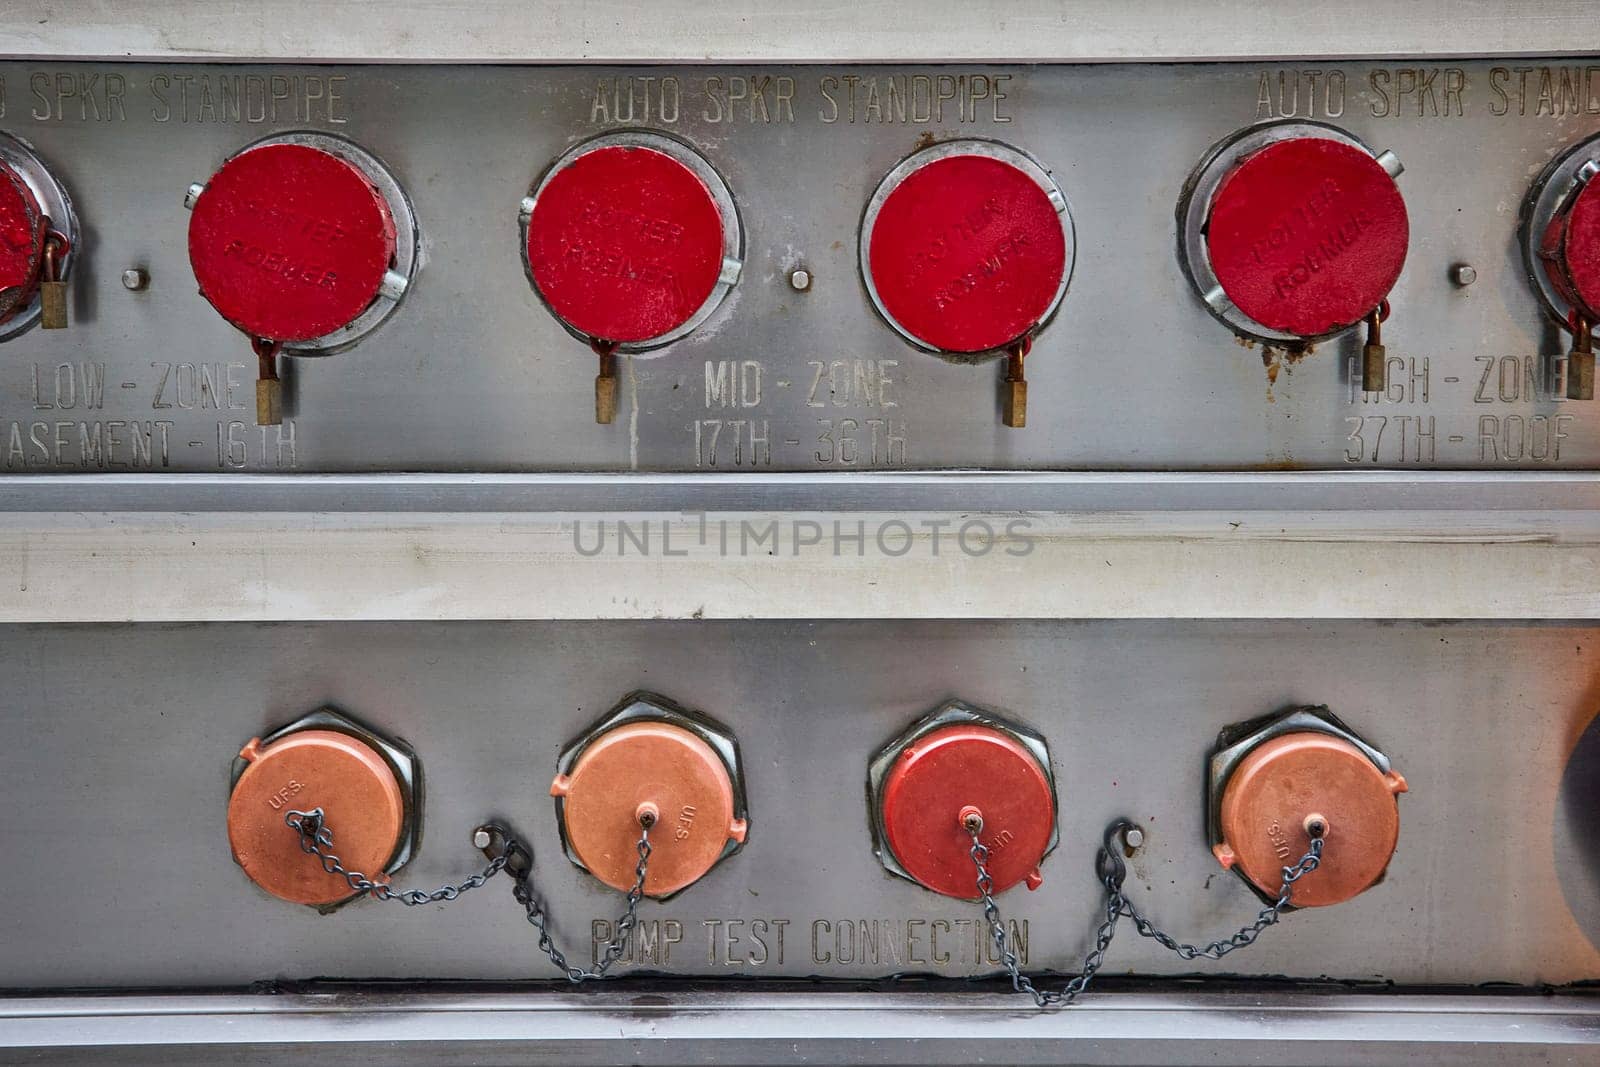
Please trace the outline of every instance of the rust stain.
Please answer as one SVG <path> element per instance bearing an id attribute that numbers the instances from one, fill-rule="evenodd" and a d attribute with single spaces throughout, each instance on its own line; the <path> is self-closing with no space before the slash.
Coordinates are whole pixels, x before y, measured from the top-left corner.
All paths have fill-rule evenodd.
<path id="1" fill-rule="evenodd" d="M 935 134 L 931 131 L 924 131 L 917 139 L 915 143 L 914 150 L 920 151 L 932 147 L 936 142 Z"/>

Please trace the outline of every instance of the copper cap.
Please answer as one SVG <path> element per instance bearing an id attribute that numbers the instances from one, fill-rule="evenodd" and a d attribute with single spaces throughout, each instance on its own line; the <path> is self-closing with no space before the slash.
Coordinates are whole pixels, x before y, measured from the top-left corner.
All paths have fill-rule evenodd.
<path id="1" fill-rule="evenodd" d="M 334 904 L 353 895 L 344 877 L 325 872 L 315 858 L 301 851 L 298 834 L 284 823 L 288 811 L 321 808 L 334 835 L 334 850 L 347 868 L 379 881 L 399 844 L 405 817 L 404 797 L 393 769 L 372 747 L 353 737 L 333 730 L 310 729 L 293 733 L 264 746 L 255 738 L 239 753 L 249 764 L 235 785 L 228 806 L 228 832 L 234 858 L 256 885 L 283 900 L 310 905 Z"/>
<path id="2" fill-rule="evenodd" d="M 734 816 L 734 786 L 729 771 L 712 747 L 690 730 L 664 722 L 644 721 L 623 725 L 602 734 L 582 751 L 568 774 L 555 778 L 550 793 L 562 801 L 560 809 L 568 844 L 583 866 L 608 886 L 625 891 L 634 885 L 641 812 L 651 810 L 656 820 L 650 835 L 652 849 L 645 886 L 646 895 L 661 897 L 676 892 L 704 875 L 721 857 L 729 840 L 743 842 L 747 824 Z"/>
<path id="3" fill-rule="evenodd" d="M 1373 885 L 1384 873 L 1398 841 L 1399 814 L 1395 796 L 1408 788 L 1400 774 L 1382 772 L 1360 749 L 1341 738 L 1313 731 L 1299 731 L 1268 740 L 1245 755 L 1226 783 L 1219 812 L 1223 840 L 1213 851 L 1224 867 L 1237 867 L 1257 887 L 1274 898 L 1281 888 L 1283 867 L 1296 863 L 1309 848 L 1308 817 L 1319 816 L 1326 822 L 1325 857 L 1319 869 L 1302 877 L 1293 887 L 1291 903 L 1299 908 L 1343 903 Z"/>

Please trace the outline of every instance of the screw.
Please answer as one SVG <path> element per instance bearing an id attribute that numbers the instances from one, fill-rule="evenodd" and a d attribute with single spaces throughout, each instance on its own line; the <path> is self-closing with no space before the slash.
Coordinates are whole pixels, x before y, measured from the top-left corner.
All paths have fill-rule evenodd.
<path id="1" fill-rule="evenodd" d="M 142 268 L 130 268 L 122 272 L 121 280 L 126 290 L 137 292 L 142 291 L 148 286 L 149 278 L 147 271 Z"/>
<path id="2" fill-rule="evenodd" d="M 962 808 L 958 814 L 961 824 L 969 834 L 976 834 L 981 833 L 984 824 L 981 811 L 972 805 L 967 805 Z"/>
<path id="3" fill-rule="evenodd" d="M 1134 826 L 1127 828 L 1124 832 L 1124 842 L 1128 849 L 1133 850 L 1140 848 L 1144 842 L 1144 834 L 1141 828 Z"/>
<path id="4" fill-rule="evenodd" d="M 484 827 L 479 827 L 473 831 L 473 846 L 481 850 L 488 848 L 492 842 L 492 835 L 488 828 Z"/>
<path id="5" fill-rule="evenodd" d="M 1451 268 L 1450 276 L 1455 285 L 1462 287 L 1471 286 L 1477 279 L 1477 271 L 1471 264 L 1458 264 Z"/>
<path id="6" fill-rule="evenodd" d="M 796 292 L 805 292 L 809 290 L 812 284 L 812 274 L 804 267 L 794 269 L 789 276 L 789 283 Z"/>
<path id="7" fill-rule="evenodd" d="M 1311 813 L 1304 819 L 1303 827 L 1310 838 L 1321 838 L 1326 836 L 1328 824 L 1326 817 L 1318 813 Z"/>

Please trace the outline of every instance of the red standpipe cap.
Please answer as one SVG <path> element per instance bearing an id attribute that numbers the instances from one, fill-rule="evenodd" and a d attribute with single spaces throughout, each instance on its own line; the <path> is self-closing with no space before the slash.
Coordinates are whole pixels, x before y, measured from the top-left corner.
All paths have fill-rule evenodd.
<path id="1" fill-rule="evenodd" d="M 1552 220 L 1542 236 L 1540 258 L 1548 276 L 1558 292 L 1588 318 L 1592 325 L 1600 321 L 1600 187 L 1600 182 L 1590 180 Z"/>
<path id="2" fill-rule="evenodd" d="M 576 331 L 591 338 L 620 343 L 648 342 L 687 324 L 712 295 L 720 277 L 724 255 L 724 221 L 709 188 L 688 166 L 659 150 L 615 144 L 583 152 L 555 173 L 540 189 L 527 228 L 527 263 L 533 284 L 556 315 Z"/>
<path id="3" fill-rule="evenodd" d="M 389 207 L 371 180 L 357 165 L 326 151 L 303 145 L 272 144 L 246 150 L 226 162 L 211 178 L 195 204 L 189 227 L 189 256 L 201 293 L 225 319 L 252 337 L 290 343 L 312 341 L 351 324 L 374 302 L 396 252 L 396 229 Z"/>
<path id="4" fill-rule="evenodd" d="M 322 808 L 334 837 L 332 849 L 347 869 L 362 872 L 375 881 L 383 881 L 383 871 L 399 845 L 405 817 L 404 797 L 392 768 L 376 751 L 362 741 L 337 731 L 312 729 L 296 732 L 264 746 L 253 739 L 239 755 L 250 762 L 234 786 L 227 811 L 228 832 L 234 858 L 255 883 L 271 894 L 294 903 L 317 905 L 335 903 L 354 895 L 345 878 L 324 871 L 315 857 L 302 852 L 298 834 L 283 821 L 288 811 Z"/>
<path id="5" fill-rule="evenodd" d="M 40 280 L 46 237 L 46 220 L 32 191 L 19 175 L 4 163 L 0 163 L 0 322 L 29 304 Z"/>
<path id="6" fill-rule="evenodd" d="M 1213 849 L 1224 868 L 1236 865 L 1255 886 L 1275 898 L 1281 888 L 1283 867 L 1295 864 L 1310 848 L 1306 819 L 1317 814 L 1326 820 L 1325 857 L 1319 868 L 1294 882 L 1291 903 L 1299 907 L 1331 905 L 1350 899 L 1374 884 L 1385 870 L 1397 845 L 1400 821 L 1395 795 L 1407 789 L 1404 778 L 1393 772 L 1385 774 L 1357 747 L 1338 737 L 1310 731 L 1287 734 L 1265 742 L 1248 753 L 1227 780 L 1219 812 L 1223 842 Z"/>
<path id="7" fill-rule="evenodd" d="M 1211 203 L 1205 238 L 1212 268 L 1227 297 L 1244 314 L 1268 330 L 1313 338 L 1356 324 L 1381 304 L 1398 279 L 1409 247 L 1409 225 L 1404 202 L 1393 179 L 1371 155 L 1356 147 L 1330 139 L 1305 137 L 1276 142 L 1246 157 L 1221 181 Z"/>
<path id="8" fill-rule="evenodd" d="M 970 854 L 972 840 L 962 821 L 967 808 L 976 808 L 983 821 L 980 839 L 992 852 L 988 867 L 997 894 L 1026 879 L 1032 889 L 1039 884 L 1038 867 L 1049 847 L 1055 823 L 1055 806 L 1049 778 L 1031 751 L 1014 737 L 998 729 L 976 724 L 943 726 L 917 739 L 899 754 L 882 782 L 880 815 L 888 845 L 896 860 L 917 882 L 943 895 L 963 899 L 977 899 L 976 869 Z"/>
<path id="9" fill-rule="evenodd" d="M 733 781 L 725 764 L 709 744 L 688 729 L 662 722 L 634 722 L 606 731 L 582 750 L 569 773 L 555 778 L 550 793 L 561 799 L 560 811 L 567 842 L 588 872 L 618 891 L 630 890 L 635 880 L 641 811 L 654 811 L 658 820 L 649 833 L 652 848 L 644 890 L 647 895 L 658 897 L 672 894 L 699 879 L 721 858 L 729 840 L 743 842 L 747 828 L 745 821 L 735 817 Z"/>
<path id="10" fill-rule="evenodd" d="M 1002 160 L 976 154 L 939 158 L 909 173 L 883 200 L 869 236 L 868 259 L 871 281 L 884 311 L 906 331 L 929 348 L 956 353 L 978 353 L 1001 348 L 1029 333 L 1050 311 L 1066 271 L 1066 241 L 1059 214 L 1044 189 L 1022 169 Z"/>

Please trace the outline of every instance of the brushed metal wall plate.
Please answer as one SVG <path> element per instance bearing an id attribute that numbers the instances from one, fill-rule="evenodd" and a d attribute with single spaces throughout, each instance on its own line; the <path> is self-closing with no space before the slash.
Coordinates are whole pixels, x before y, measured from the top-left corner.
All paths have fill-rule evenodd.
<path id="1" fill-rule="evenodd" d="M 69 186 L 86 229 L 71 330 L 29 334 L 0 346 L 0 472 L 700 471 L 705 473 L 970 468 L 1005 470 L 1592 469 L 1600 464 L 1600 414 L 1552 395 L 1546 359 L 1566 346 L 1525 275 L 1517 237 L 1519 206 L 1544 165 L 1600 119 L 1600 66 L 1550 59 L 1055 65 L 569 67 L 3 62 L 3 129 L 30 142 Z M 1209 316 L 1179 268 L 1175 212 L 1186 177 L 1209 147 L 1246 124 L 1287 115 L 1335 123 L 1401 158 L 1414 242 L 1383 333 L 1391 360 L 1388 392 L 1364 395 L 1351 380 L 1361 338 L 1345 334 L 1302 359 L 1246 346 Z M 326 360 L 291 360 L 284 427 L 255 427 L 249 401 L 255 369 L 249 347 L 197 295 L 185 252 L 184 190 L 245 142 L 299 128 L 346 135 L 387 162 L 414 203 L 425 261 L 399 312 L 355 349 Z M 529 286 L 520 262 L 517 211 L 531 181 L 560 153 L 587 136 L 633 126 L 656 127 L 695 144 L 729 181 L 747 234 L 743 279 L 702 327 L 666 349 L 621 360 L 621 413 L 612 427 L 592 422 L 593 354 L 558 327 Z M 910 347 L 873 314 L 855 263 L 860 212 L 882 176 L 921 143 L 961 137 L 997 138 L 1028 150 L 1052 171 L 1072 204 L 1079 248 L 1071 288 L 1029 357 L 1030 426 L 1015 432 L 998 425 L 1001 366 L 951 363 Z M 148 288 L 124 290 L 123 271 L 146 269 Z M 1463 262 L 1477 271 L 1468 287 L 1454 280 Z M 803 293 L 789 279 L 799 268 L 811 278 Z"/>
<path id="2" fill-rule="evenodd" d="M 1399 848 L 1383 882 L 1345 905 L 1294 913 L 1224 965 L 1185 963 L 1123 930 L 1107 974 L 1276 976 L 1409 985 L 1564 984 L 1600 975 L 1597 879 L 1562 795 L 1563 767 L 1597 707 L 1590 660 L 1600 635 L 1589 625 L 1275 621 L 771 622 L 706 622 L 16 626 L 0 628 L 0 672 L 14 681 L 0 725 L 0 802 L 16 815 L 0 823 L 0 893 L 9 903 L 0 988 L 211 987 L 306 978 L 554 979 L 503 880 L 443 908 L 406 909 L 362 901 L 328 916 L 266 897 L 230 861 L 224 824 L 230 759 L 244 741 L 313 707 L 332 705 L 415 747 L 428 789 L 421 846 L 401 882 L 434 886 L 482 866 L 469 834 L 489 815 L 507 819 L 531 841 L 557 935 L 583 961 L 619 912 L 620 897 L 566 861 L 547 788 L 559 749 L 631 689 L 645 687 L 719 718 L 736 732 L 747 767 L 750 834 L 745 848 L 668 903 L 646 903 L 627 970 L 672 976 L 880 978 L 903 973 L 957 978 L 997 972 L 976 905 L 941 898 L 886 872 L 874 857 L 865 798 L 868 758 L 909 723 L 950 698 L 977 702 L 1048 737 L 1059 791 L 1061 842 L 1044 864 L 1042 889 L 1004 893 L 999 904 L 1025 942 L 1029 970 L 1071 970 L 1089 946 L 1100 901 L 1091 863 L 1106 824 L 1120 814 L 1140 820 L 1149 842 L 1131 864 L 1130 893 L 1166 928 L 1204 939 L 1236 930 L 1261 902 L 1211 857 L 1205 827 L 1205 763 L 1220 727 L 1291 706 L 1324 701 L 1406 775 Z"/>

